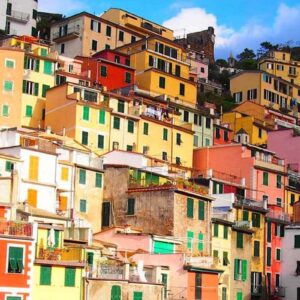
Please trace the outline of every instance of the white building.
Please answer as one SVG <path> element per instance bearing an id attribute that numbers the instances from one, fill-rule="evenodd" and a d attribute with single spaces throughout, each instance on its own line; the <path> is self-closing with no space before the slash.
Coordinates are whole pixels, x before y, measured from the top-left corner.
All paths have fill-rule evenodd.
<path id="1" fill-rule="evenodd" d="M 28 35 L 37 36 L 36 23 L 38 4 L 38 0 L 0 0 L 0 30 L 4 30 L 7 34 L 14 35 Z"/>
<path id="2" fill-rule="evenodd" d="M 282 251 L 282 286 L 285 287 L 285 299 L 289 299 L 300 300 L 300 224 L 295 224 L 285 227 L 285 236 L 283 239 L 284 251 Z"/>

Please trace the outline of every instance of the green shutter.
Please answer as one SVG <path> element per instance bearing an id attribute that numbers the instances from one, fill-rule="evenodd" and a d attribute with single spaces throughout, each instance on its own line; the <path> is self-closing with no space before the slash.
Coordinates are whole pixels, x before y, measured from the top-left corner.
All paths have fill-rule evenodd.
<path id="1" fill-rule="evenodd" d="M 165 87 L 165 78 L 163 77 L 159 77 L 159 87 L 164 89 Z"/>
<path id="2" fill-rule="evenodd" d="M 118 104 L 117 111 L 121 113 L 124 113 L 125 109 L 125 102 L 120 100 L 118 100 Z"/>
<path id="3" fill-rule="evenodd" d="M 218 234 L 219 228 L 218 224 L 215 223 L 214 226 L 214 237 L 218 237 Z"/>
<path id="4" fill-rule="evenodd" d="M 86 204 L 86 200 L 84 199 L 80 199 L 80 212 L 86 213 L 87 209 Z"/>
<path id="5" fill-rule="evenodd" d="M 45 55 L 46 57 L 48 53 L 47 49 L 42 48 L 41 51 L 41 56 L 45 57 Z"/>
<path id="6" fill-rule="evenodd" d="M 23 80 L 22 91 L 23 93 L 27 93 L 26 92 L 27 81 L 25 80 Z"/>
<path id="7" fill-rule="evenodd" d="M 263 185 L 266 185 L 267 187 L 268 183 L 268 172 L 263 172 Z"/>
<path id="8" fill-rule="evenodd" d="M 131 83 L 131 73 L 127 72 L 125 74 L 125 82 L 127 83 Z"/>
<path id="9" fill-rule="evenodd" d="M 101 188 L 102 186 L 102 174 L 100 173 L 96 173 L 95 182 L 95 186 Z"/>
<path id="10" fill-rule="evenodd" d="M 68 287 L 73 287 L 75 286 L 75 282 L 76 270 L 75 268 L 67 267 L 65 269 L 65 286 Z"/>
<path id="11" fill-rule="evenodd" d="M 10 161 L 6 161 L 5 166 L 5 171 L 7 172 L 11 172 L 13 167 L 13 163 Z"/>
<path id="12" fill-rule="evenodd" d="M 41 61 L 37 59 L 36 58 L 35 63 L 34 71 L 39 72 L 40 62 Z"/>
<path id="13" fill-rule="evenodd" d="M 60 234 L 61 233 L 57 230 L 54 231 L 55 235 L 55 241 L 54 248 L 58 248 L 59 246 Z"/>
<path id="14" fill-rule="evenodd" d="M 26 109 L 25 116 L 28 117 L 32 117 L 32 106 L 28 105 L 26 105 Z"/>
<path id="15" fill-rule="evenodd" d="M 139 292 L 135 291 L 134 294 L 133 300 L 142 300 L 143 298 L 143 292 Z"/>
<path id="16" fill-rule="evenodd" d="M 7 105 L 3 105 L 2 110 L 2 115 L 8 117 L 9 113 L 9 106 Z"/>
<path id="17" fill-rule="evenodd" d="M 130 133 L 134 133 L 134 121 L 130 120 L 128 120 L 128 132 Z"/>
<path id="18" fill-rule="evenodd" d="M 34 83 L 34 95 L 37 96 L 39 95 L 39 83 Z"/>
<path id="19" fill-rule="evenodd" d="M 52 75 L 52 63 L 49 61 L 44 61 L 44 73 L 50 75 Z"/>
<path id="20" fill-rule="evenodd" d="M 52 268 L 48 266 L 41 266 L 40 269 L 40 285 L 51 285 L 51 278 Z"/>
<path id="21" fill-rule="evenodd" d="M 252 223 L 253 227 L 260 228 L 260 214 L 256 213 L 252 213 Z"/>
<path id="22" fill-rule="evenodd" d="M 248 266 L 247 268 L 248 263 L 247 260 L 242 260 L 242 281 L 246 281 L 247 279 L 247 272 Z"/>
<path id="23" fill-rule="evenodd" d="M 194 199 L 190 198 L 187 198 L 187 217 L 189 218 L 193 218 L 194 208 Z"/>
<path id="24" fill-rule="evenodd" d="M 99 123 L 101 124 L 105 124 L 105 110 L 100 110 L 99 113 Z"/>
<path id="25" fill-rule="evenodd" d="M 222 298 L 220 299 L 224 300 L 227 300 L 227 288 L 226 287 L 222 287 Z"/>
<path id="26" fill-rule="evenodd" d="M 121 300 L 121 287 L 116 285 L 114 285 L 113 287 L 112 285 L 111 292 L 111 300 Z"/>
<path id="27" fill-rule="evenodd" d="M 11 81 L 5 80 L 4 83 L 4 90 L 7 91 L 12 91 L 13 87 L 13 82 Z"/>
<path id="28" fill-rule="evenodd" d="M 153 250 L 154 254 L 173 254 L 174 252 L 174 244 L 166 242 L 160 241 L 154 241 L 154 248 Z"/>
<path id="29" fill-rule="evenodd" d="M 88 132 L 82 131 L 82 139 L 81 143 L 84 145 L 88 145 Z"/>
<path id="30" fill-rule="evenodd" d="M 239 278 L 239 259 L 234 259 L 234 280 L 238 280 Z"/>
<path id="31" fill-rule="evenodd" d="M 243 300 L 243 292 L 239 291 L 240 292 L 237 292 L 236 296 L 236 300 Z"/>
<path id="32" fill-rule="evenodd" d="M 226 266 L 228 265 L 228 252 L 224 251 L 223 254 L 223 265 Z"/>
<path id="33" fill-rule="evenodd" d="M 42 97 L 46 98 L 44 97 L 46 97 L 46 93 L 50 88 L 50 86 L 48 85 L 44 85 L 43 83 L 42 88 Z"/>
<path id="34" fill-rule="evenodd" d="M 163 140 L 167 141 L 168 139 L 168 129 L 164 128 L 163 129 Z"/>
<path id="35" fill-rule="evenodd" d="M 168 279 L 168 275 L 166 274 L 161 274 L 161 281 L 164 285 L 164 293 L 163 298 L 166 299 L 167 297 L 168 288 L 167 290 Z"/>
<path id="36" fill-rule="evenodd" d="M 199 251 L 203 251 L 204 247 L 203 234 L 204 233 L 199 233 L 198 236 L 198 249 Z"/>
<path id="37" fill-rule="evenodd" d="M 134 215 L 135 213 L 135 199 L 133 198 L 129 198 L 127 201 L 127 215 Z"/>
<path id="38" fill-rule="evenodd" d="M 223 237 L 224 239 L 228 239 L 228 226 L 224 225 Z"/>
<path id="39" fill-rule="evenodd" d="M 271 235 L 272 229 L 272 224 L 271 222 L 267 222 L 267 242 L 271 242 L 272 238 L 272 233 Z"/>
<path id="40" fill-rule="evenodd" d="M 271 251 L 272 253 L 271 247 L 267 247 L 267 266 L 271 266 Z"/>
<path id="41" fill-rule="evenodd" d="M 247 211 L 243 210 L 243 221 L 248 221 L 249 219 L 249 211 Z"/>
<path id="42" fill-rule="evenodd" d="M 26 55 L 24 58 L 24 69 L 28 69 L 28 58 Z"/>
<path id="43" fill-rule="evenodd" d="M 114 117 L 113 122 L 113 128 L 116 129 L 120 129 L 120 118 L 116 117 Z"/>
<path id="44" fill-rule="evenodd" d="M 213 256 L 214 258 L 218 258 L 219 257 L 218 252 L 218 250 L 213 250 Z"/>
<path id="45" fill-rule="evenodd" d="M 191 231 L 187 231 L 187 247 L 190 251 L 192 248 L 192 241 L 194 237 L 194 233 Z"/>
<path id="46" fill-rule="evenodd" d="M 86 170 L 80 169 L 79 172 L 79 183 L 82 184 L 86 184 Z"/>
<path id="47" fill-rule="evenodd" d="M 300 235 L 295 235 L 294 240 L 294 248 L 300 248 Z"/>
<path id="48" fill-rule="evenodd" d="M 260 255 L 260 242 L 258 241 L 254 241 L 254 257 L 259 257 Z"/>
<path id="49" fill-rule="evenodd" d="M 98 135 L 98 148 L 100 149 L 104 149 L 104 136 L 102 135 Z"/>
<path id="50" fill-rule="evenodd" d="M 279 261 L 281 260 L 281 249 L 276 249 L 276 260 Z"/>
<path id="51" fill-rule="evenodd" d="M 100 70 L 101 77 L 106 77 L 107 75 L 107 70 L 106 66 L 102 66 L 101 65 Z"/>
<path id="52" fill-rule="evenodd" d="M 237 248 L 243 248 L 243 233 L 241 232 L 237 232 L 237 245 L 236 243 Z"/>
<path id="53" fill-rule="evenodd" d="M 205 205 L 204 201 L 199 200 L 198 203 L 198 219 L 200 220 L 204 220 L 205 218 Z"/>
<path id="54" fill-rule="evenodd" d="M 143 131 L 144 135 L 148 135 L 149 131 L 149 124 L 145 122 L 144 121 Z"/>
<path id="55" fill-rule="evenodd" d="M 14 68 L 14 61 L 10 60 L 6 60 L 5 63 L 6 68 Z"/>
<path id="56" fill-rule="evenodd" d="M 88 121 L 89 119 L 90 112 L 90 108 L 87 106 L 83 106 L 83 120 L 84 120 Z"/>
<path id="57" fill-rule="evenodd" d="M 9 261 L 8 272 L 11 273 L 22 273 L 24 267 L 23 264 L 23 248 L 21 247 L 9 247 L 9 256 L 8 254 Z"/>
<path id="58" fill-rule="evenodd" d="M 94 258 L 94 253 L 92 252 L 87 252 L 87 259 L 88 265 L 93 266 Z"/>

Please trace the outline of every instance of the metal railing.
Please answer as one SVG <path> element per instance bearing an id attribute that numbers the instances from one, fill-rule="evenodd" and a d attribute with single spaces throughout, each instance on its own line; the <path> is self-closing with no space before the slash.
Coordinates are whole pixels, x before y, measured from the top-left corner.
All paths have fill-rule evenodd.
<path id="1" fill-rule="evenodd" d="M 17 21 L 20 21 L 26 23 L 29 21 L 30 15 L 30 14 L 14 10 L 12 10 L 8 16 L 8 17 Z"/>
<path id="2" fill-rule="evenodd" d="M 84 241 L 88 241 L 89 237 L 89 228 L 65 228 L 64 231 L 64 238 L 66 239 L 75 240 Z"/>
<path id="3" fill-rule="evenodd" d="M 92 270 L 94 271 L 89 273 L 90 277 L 101 279 L 120 280 L 124 279 L 124 267 L 122 266 L 105 264 L 101 264 L 97 266 L 96 266 L 94 270 Z"/>
<path id="4" fill-rule="evenodd" d="M 237 199 L 235 200 L 235 204 L 243 206 L 247 206 L 255 208 L 262 208 L 267 209 L 267 202 L 265 201 L 257 201 L 243 198 L 241 199 Z"/>
<path id="5" fill-rule="evenodd" d="M 55 261 L 67 261 L 78 262 L 82 262 L 82 249 L 80 248 L 46 248 L 48 249 L 39 248 L 38 252 L 36 256 L 37 259 Z"/>
<path id="6" fill-rule="evenodd" d="M 241 228 L 251 229 L 252 227 L 252 221 L 235 221 L 235 226 Z"/>
<path id="7" fill-rule="evenodd" d="M 280 286 L 276 287 L 275 286 L 274 292 L 274 296 L 279 297 L 285 297 L 285 289 L 287 288 Z"/>
<path id="8" fill-rule="evenodd" d="M 267 213 L 266 217 L 279 220 L 287 222 L 290 222 L 290 217 L 287 213 L 281 212 L 277 212 L 272 210 Z"/>
<path id="9" fill-rule="evenodd" d="M 33 235 L 33 225 L 30 223 L 19 222 L 13 221 L 0 221 L 0 235 L 6 235 L 24 237 L 32 237 Z"/>
<path id="10" fill-rule="evenodd" d="M 74 35 L 78 36 L 80 33 L 80 26 L 71 26 L 73 27 L 68 27 L 66 31 L 60 31 L 53 33 L 53 39 L 56 39 L 65 37 L 69 35 Z"/>

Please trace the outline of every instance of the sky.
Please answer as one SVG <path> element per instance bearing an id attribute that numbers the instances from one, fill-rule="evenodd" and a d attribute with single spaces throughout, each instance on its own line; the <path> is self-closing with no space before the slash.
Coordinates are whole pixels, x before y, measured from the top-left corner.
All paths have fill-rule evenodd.
<path id="1" fill-rule="evenodd" d="M 170 28 L 174 30 L 174 36 L 182 36 L 187 33 L 207 29 L 208 26 L 214 26 L 216 35 L 216 45 L 215 50 L 217 58 L 227 58 L 232 52 L 235 56 L 247 47 L 256 50 L 261 42 L 265 41 L 269 41 L 273 43 L 296 45 L 300 46 L 300 0 L 109 0 L 105 1 L 97 0 L 39 0 L 39 10 L 56 13 L 61 13 L 67 16 L 84 11 L 99 15 L 111 7 L 121 8 L 158 23 Z"/>

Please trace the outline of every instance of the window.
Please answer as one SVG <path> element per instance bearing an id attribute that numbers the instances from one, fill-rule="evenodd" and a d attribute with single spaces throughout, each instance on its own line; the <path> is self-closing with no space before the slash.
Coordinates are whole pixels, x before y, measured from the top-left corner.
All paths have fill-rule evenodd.
<path id="1" fill-rule="evenodd" d="M 224 225 L 223 237 L 224 239 L 228 239 L 228 226 L 226 226 Z"/>
<path id="2" fill-rule="evenodd" d="M 223 255 L 223 266 L 227 266 L 229 262 L 228 256 L 228 252 L 225 252 L 224 250 Z"/>
<path id="3" fill-rule="evenodd" d="M 10 161 L 6 161 L 5 166 L 5 171 L 7 172 L 11 172 L 13 169 L 13 163 Z"/>
<path id="4" fill-rule="evenodd" d="M 82 139 L 81 143 L 84 145 L 88 145 L 88 132 L 84 131 L 82 131 Z"/>
<path id="5" fill-rule="evenodd" d="M 36 71 L 34 72 L 39 72 L 40 60 L 38 60 L 38 59 L 25 56 L 24 61 L 24 69 L 31 70 Z"/>
<path id="6" fill-rule="evenodd" d="M 205 145 L 206 147 L 210 146 L 210 139 L 206 138 L 205 139 Z"/>
<path id="7" fill-rule="evenodd" d="M 168 139 L 168 129 L 167 128 L 163 128 L 163 140 L 167 141 Z"/>
<path id="8" fill-rule="evenodd" d="M 92 47 L 91 45 L 92 51 L 97 51 L 97 41 L 96 40 L 92 40 Z"/>
<path id="9" fill-rule="evenodd" d="M 114 117 L 113 122 L 113 128 L 119 130 L 120 128 L 120 118 L 116 117 Z"/>
<path id="10" fill-rule="evenodd" d="M 94 20 L 91 20 L 91 24 L 90 29 L 93 31 L 100 33 L 101 31 L 101 23 Z"/>
<path id="11" fill-rule="evenodd" d="M 175 76 L 180 77 L 181 71 L 181 69 L 179 65 L 176 65 L 175 68 Z"/>
<path id="12" fill-rule="evenodd" d="M 23 271 L 24 266 L 23 265 L 23 259 L 24 251 L 23 247 L 21 247 L 9 246 L 8 255 L 8 273 L 22 273 Z"/>
<path id="13" fill-rule="evenodd" d="M 258 213 L 252 213 L 252 223 L 253 227 L 260 228 L 260 214 Z"/>
<path id="14" fill-rule="evenodd" d="M 243 300 L 243 292 L 242 291 L 238 291 L 236 294 L 236 300 Z"/>
<path id="15" fill-rule="evenodd" d="M 53 71 L 52 73 L 52 62 L 48 61 L 44 61 L 44 74 L 51 75 L 52 75 Z"/>
<path id="16" fill-rule="evenodd" d="M 127 201 L 127 215 L 134 215 L 135 213 L 135 199 L 133 198 L 129 198 Z"/>
<path id="17" fill-rule="evenodd" d="M 239 103 L 242 102 L 243 94 L 242 92 L 237 92 L 239 93 L 235 93 L 234 92 L 233 97 L 235 101 L 235 103 Z"/>
<path id="18" fill-rule="evenodd" d="M 188 111 L 184 111 L 183 118 L 184 122 L 189 122 L 189 112 Z"/>
<path id="19" fill-rule="evenodd" d="M 5 59 L 5 67 L 8 68 L 15 68 L 15 61 L 10 59 Z"/>
<path id="20" fill-rule="evenodd" d="M 123 31 L 119 31 L 118 40 L 120 41 L 124 41 L 124 32 Z"/>
<path id="21" fill-rule="evenodd" d="M 131 43 L 137 42 L 136 41 L 136 37 L 135 36 L 131 36 Z"/>
<path id="22" fill-rule="evenodd" d="M 242 250 L 243 246 L 243 233 L 241 232 L 237 232 L 237 242 L 236 246 L 237 248 L 241 248 Z"/>
<path id="23" fill-rule="evenodd" d="M 279 287 L 280 285 L 280 275 L 279 274 L 275 274 L 275 287 Z"/>
<path id="24" fill-rule="evenodd" d="M 260 242 L 258 241 L 254 241 L 254 257 L 259 257 L 260 255 Z"/>
<path id="25" fill-rule="evenodd" d="M 162 160 L 167 161 L 168 157 L 167 159 L 167 152 L 162 152 Z"/>
<path id="26" fill-rule="evenodd" d="M 40 285 L 51 285 L 51 279 L 52 267 L 48 266 L 40 266 Z"/>
<path id="27" fill-rule="evenodd" d="M 290 199 L 290 205 L 293 205 L 295 202 L 295 194 L 291 194 Z"/>
<path id="28" fill-rule="evenodd" d="M 263 185 L 264 185 L 268 186 L 269 176 L 268 172 L 263 172 Z"/>
<path id="29" fill-rule="evenodd" d="M 167 287 L 168 283 L 167 285 L 168 281 L 168 275 L 166 274 L 161 274 L 161 281 L 164 285 L 163 294 L 163 298 L 166 299 L 167 299 L 168 288 Z"/>
<path id="30" fill-rule="evenodd" d="M 80 199 L 80 206 L 79 208 L 80 212 L 86 213 L 87 211 L 87 201 L 84 199 Z"/>
<path id="31" fill-rule="evenodd" d="M 135 291 L 134 290 L 133 296 L 133 300 L 142 300 L 143 298 L 143 292 Z"/>
<path id="32" fill-rule="evenodd" d="M 11 92 L 13 89 L 13 81 L 5 80 L 4 83 L 4 90 L 8 92 Z"/>
<path id="33" fill-rule="evenodd" d="M 190 198 L 187 198 L 187 217 L 189 218 L 193 218 L 194 214 L 194 199 Z"/>
<path id="34" fill-rule="evenodd" d="M 149 131 L 149 124 L 145 122 L 144 121 L 143 129 L 143 133 L 144 135 L 148 135 Z"/>
<path id="35" fill-rule="evenodd" d="M 220 128 L 216 127 L 216 139 L 220 139 Z"/>
<path id="36" fill-rule="evenodd" d="M 249 219 L 249 211 L 243 210 L 243 221 L 248 221 Z"/>
<path id="37" fill-rule="evenodd" d="M 69 174 L 69 170 L 68 167 L 62 167 L 61 170 L 61 180 L 64 181 L 68 181 Z"/>
<path id="38" fill-rule="evenodd" d="M 80 184 L 84 184 L 85 186 L 86 182 L 86 170 L 80 169 L 79 172 L 79 182 Z"/>
<path id="39" fill-rule="evenodd" d="M 258 137 L 261 138 L 262 138 L 262 129 L 260 128 L 258 128 Z"/>
<path id="40" fill-rule="evenodd" d="M 257 98 L 257 89 L 250 89 L 252 90 L 248 90 L 247 93 L 247 100 L 253 100 Z"/>
<path id="41" fill-rule="evenodd" d="M 234 262 L 234 280 L 240 280 L 245 281 L 247 280 L 248 264 L 247 260 L 235 259 Z"/>
<path id="42" fill-rule="evenodd" d="M 300 235 L 295 235 L 294 238 L 294 248 L 300 248 Z"/>
<path id="43" fill-rule="evenodd" d="M 199 233 L 198 236 L 198 249 L 199 251 L 203 251 L 204 247 L 203 237 L 203 233 Z"/>
<path id="44" fill-rule="evenodd" d="M 121 287 L 116 285 L 114 285 L 113 287 L 112 285 L 111 292 L 111 300 L 121 300 Z"/>
<path id="45" fill-rule="evenodd" d="M 117 110 L 118 112 L 123 113 L 125 112 L 125 102 L 121 100 L 118 100 L 118 105 Z"/>
<path id="46" fill-rule="evenodd" d="M 202 299 L 202 274 L 200 273 L 196 273 L 195 276 L 195 299 Z"/>
<path id="47" fill-rule="evenodd" d="M 9 106 L 5 104 L 2 106 L 2 116 L 7 117 L 9 116 Z"/>
<path id="48" fill-rule="evenodd" d="M 159 79 L 159 87 L 163 89 L 165 88 L 165 80 L 166 82 L 165 78 L 160 76 Z"/>
<path id="49" fill-rule="evenodd" d="M 130 120 L 128 120 L 128 132 L 130 133 L 134 133 L 134 121 Z"/>
<path id="50" fill-rule="evenodd" d="M 127 145 L 126 147 L 126 151 L 131 152 L 133 151 L 133 146 L 131 145 Z"/>
<path id="51" fill-rule="evenodd" d="M 224 132 L 224 139 L 225 141 L 229 141 L 228 131 L 226 129 Z"/>
<path id="52" fill-rule="evenodd" d="M 215 223 L 214 226 L 213 231 L 213 235 L 214 237 L 218 237 L 219 229 L 219 225 Z"/>
<path id="53" fill-rule="evenodd" d="M 181 145 L 182 141 L 181 139 L 181 135 L 182 134 L 178 133 L 176 135 L 176 143 L 177 145 Z"/>
<path id="54" fill-rule="evenodd" d="M 221 300 L 227 300 L 227 288 L 226 287 L 222 287 L 222 296 Z"/>
<path id="55" fill-rule="evenodd" d="M 279 261 L 281 260 L 281 249 L 277 248 L 276 251 L 276 260 Z"/>
<path id="56" fill-rule="evenodd" d="M 300 261 L 297 261 L 296 275 L 297 276 L 299 276 L 300 274 Z"/>
<path id="57" fill-rule="evenodd" d="M 191 231 L 187 231 L 187 247 L 190 251 L 192 248 L 193 241 L 194 235 L 195 234 Z"/>
<path id="58" fill-rule="evenodd" d="M 105 49 L 108 50 L 110 49 L 110 45 L 109 44 L 105 44 Z"/>
<path id="59" fill-rule="evenodd" d="M 98 149 L 104 149 L 104 136 L 102 135 L 98 135 Z"/>
<path id="60" fill-rule="evenodd" d="M 64 54 L 65 52 L 65 45 L 63 42 L 60 46 L 60 54 Z"/>
<path id="61" fill-rule="evenodd" d="M 101 77 L 107 77 L 107 67 L 105 66 L 101 66 L 100 69 L 100 73 Z"/>
<path id="62" fill-rule="evenodd" d="M 111 27 L 110 26 L 106 26 L 106 36 L 111 37 Z"/>
<path id="63" fill-rule="evenodd" d="M 206 120 L 206 128 L 209 129 L 211 128 L 211 119 L 207 117 Z"/>
<path id="64" fill-rule="evenodd" d="M 105 110 L 100 110 L 99 113 L 99 123 L 101 124 L 105 124 Z"/>
<path id="65" fill-rule="evenodd" d="M 66 267 L 65 270 L 65 281 L 64 285 L 67 287 L 75 287 L 75 281 L 76 273 L 76 269 L 71 267 Z"/>
<path id="66" fill-rule="evenodd" d="M 32 82 L 24 80 L 23 81 L 23 90 L 22 88 L 23 93 L 31 95 L 38 96 L 39 92 L 39 84 L 37 83 Z"/>
<path id="67" fill-rule="evenodd" d="M 101 188 L 102 186 L 102 174 L 100 173 L 96 173 L 95 178 L 95 187 Z"/>
<path id="68" fill-rule="evenodd" d="M 50 88 L 50 86 L 48 85 L 44 85 L 43 83 L 42 88 L 42 97 L 46 98 L 44 97 L 46 97 L 46 93 Z"/>
<path id="69" fill-rule="evenodd" d="M 204 201 L 199 200 L 198 203 L 198 219 L 200 220 L 204 220 L 205 218 L 205 205 Z"/>
<path id="70" fill-rule="evenodd" d="M 83 120 L 89 121 L 90 109 L 88 106 L 83 106 Z"/>
<path id="71" fill-rule="evenodd" d="M 125 82 L 127 83 L 131 83 L 131 73 L 127 72 L 125 72 Z"/>
<path id="72" fill-rule="evenodd" d="M 185 85 L 181 83 L 180 82 L 179 90 L 179 94 L 182 96 L 186 95 L 185 94 Z"/>
<path id="73" fill-rule="evenodd" d="M 270 243 L 272 239 L 272 224 L 271 222 L 267 222 L 267 242 L 268 242 Z"/>
<path id="74" fill-rule="evenodd" d="M 267 249 L 266 262 L 267 266 L 271 266 L 271 247 L 267 247 Z"/>
<path id="75" fill-rule="evenodd" d="M 276 205 L 280 207 L 282 207 L 282 199 L 280 198 L 276 198 Z"/>
<path id="76" fill-rule="evenodd" d="M 276 182 L 276 186 L 277 188 L 281 188 L 282 184 L 282 179 L 281 175 L 277 175 L 276 178 L 277 179 Z"/>
<path id="77" fill-rule="evenodd" d="M 26 105 L 25 112 L 25 116 L 28 117 L 32 117 L 32 106 L 28 105 Z"/>

